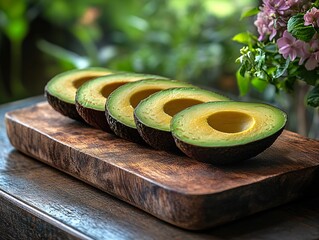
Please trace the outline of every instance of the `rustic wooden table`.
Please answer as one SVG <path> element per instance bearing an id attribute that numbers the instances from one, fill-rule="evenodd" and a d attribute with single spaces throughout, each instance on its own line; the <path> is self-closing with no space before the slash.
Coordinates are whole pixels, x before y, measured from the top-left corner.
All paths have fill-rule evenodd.
<path id="1" fill-rule="evenodd" d="M 319 239 L 319 199 L 318 194 L 310 198 L 304 199 L 267 211 L 206 231 L 195 232 L 183 230 L 163 222 L 150 215 L 82 182 L 40 162 L 24 155 L 15 150 L 10 144 L 6 134 L 4 116 L 6 112 L 34 104 L 43 100 L 43 97 L 36 97 L 0 106 L 0 234 L 0 239 Z"/>

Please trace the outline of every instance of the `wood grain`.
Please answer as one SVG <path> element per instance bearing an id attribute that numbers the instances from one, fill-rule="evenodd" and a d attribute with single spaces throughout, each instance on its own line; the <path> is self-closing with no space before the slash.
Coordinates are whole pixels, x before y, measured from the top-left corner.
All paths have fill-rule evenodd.
<path id="1" fill-rule="evenodd" d="M 286 131 L 282 134 L 272 147 L 259 156 L 232 167 L 216 167 L 195 161 L 183 156 L 175 155 L 155 150 L 120 139 L 112 135 L 86 126 L 80 123 L 62 116 L 54 111 L 46 102 L 32 107 L 12 112 L 6 115 L 7 132 L 11 142 L 17 149 L 46 163 L 72 175 L 121 199 L 148 212 L 161 219 L 186 229 L 202 229 L 214 226 L 240 218 L 287 202 L 316 190 L 319 176 L 318 172 L 319 158 L 319 143 Z"/>

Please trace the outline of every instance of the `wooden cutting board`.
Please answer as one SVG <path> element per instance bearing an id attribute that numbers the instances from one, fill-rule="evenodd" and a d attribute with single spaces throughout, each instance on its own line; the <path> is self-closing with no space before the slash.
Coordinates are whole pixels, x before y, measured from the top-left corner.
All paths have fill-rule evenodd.
<path id="1" fill-rule="evenodd" d="M 307 139 L 293 133 L 285 131 L 270 148 L 258 156 L 232 166 L 224 167 L 219 167 L 195 161 L 183 155 L 176 155 L 156 150 L 120 139 L 113 135 L 94 129 L 83 124 L 67 118 L 55 111 L 45 102 L 31 107 L 11 112 L 6 114 L 7 134 L 13 146 L 22 152 L 90 184 L 163 220 L 180 227 L 195 230 L 204 229 L 234 220 L 264 210 L 280 205 L 305 195 L 319 193 L 318 187 L 319 181 L 319 141 Z"/>

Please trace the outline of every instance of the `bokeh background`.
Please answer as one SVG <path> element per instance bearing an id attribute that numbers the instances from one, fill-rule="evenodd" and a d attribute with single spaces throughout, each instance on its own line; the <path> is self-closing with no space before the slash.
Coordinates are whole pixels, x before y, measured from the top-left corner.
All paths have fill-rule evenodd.
<path id="1" fill-rule="evenodd" d="M 232 41 L 232 37 L 240 31 L 245 31 L 250 24 L 245 21 L 240 21 L 240 16 L 244 9 L 252 7 L 257 2 L 252 0 L 129 0 L 113 1 L 109 0 L 40 0 L 36 1 L 28 0 L 0 0 L 0 81 L 1 93 L 0 102 L 10 101 L 24 97 L 43 93 L 43 87 L 50 78 L 60 72 L 75 68 L 82 68 L 90 66 L 101 66 L 118 70 L 156 74 L 219 89 L 236 95 L 238 91 L 234 73 L 238 67 L 235 63 L 235 59 L 239 56 L 239 50 L 241 46 Z"/>
<path id="2" fill-rule="evenodd" d="M 298 121 L 298 115 L 295 110 L 296 101 L 300 101 L 295 95 L 277 94 L 271 86 L 261 93 L 256 90 L 251 91 L 247 96 L 239 96 L 238 87 L 236 81 L 236 72 L 239 66 L 234 62 L 240 55 L 239 51 L 242 46 L 231 39 L 237 34 L 248 30 L 254 32 L 253 19 L 240 20 L 241 14 L 248 9 L 256 6 L 261 2 L 253 0 L 142 0 L 0 0 L 0 104 L 31 96 L 42 94 L 45 85 L 52 77 L 61 72 L 72 69 L 93 66 L 107 67 L 116 70 L 155 74 L 190 82 L 205 88 L 214 89 L 232 97 L 242 100 L 256 100 L 270 103 L 279 106 L 290 114 L 289 129 L 307 135 L 309 128 L 307 122 L 300 125 Z M 303 129 L 298 129 L 302 125 Z"/>

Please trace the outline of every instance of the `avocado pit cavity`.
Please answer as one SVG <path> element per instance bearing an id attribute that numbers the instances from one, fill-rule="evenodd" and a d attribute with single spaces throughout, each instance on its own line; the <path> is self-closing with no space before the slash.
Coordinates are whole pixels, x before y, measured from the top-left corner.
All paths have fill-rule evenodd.
<path id="1" fill-rule="evenodd" d="M 185 99 L 175 99 L 168 102 L 163 106 L 163 111 L 167 114 L 172 117 L 179 112 L 187 108 L 198 104 L 202 103 L 204 102 L 196 99 L 189 99 L 183 98 Z"/>
<path id="2" fill-rule="evenodd" d="M 155 93 L 163 89 L 156 88 L 152 88 L 150 89 L 145 89 L 137 92 L 132 95 L 130 99 L 130 103 L 133 108 L 137 108 L 136 107 L 141 101 L 142 100 Z"/>
<path id="3" fill-rule="evenodd" d="M 208 117 L 207 121 L 210 126 L 214 129 L 220 132 L 232 134 L 243 132 L 253 127 L 255 121 L 253 117 L 247 114 L 239 112 L 231 111 L 221 111 L 223 112 L 218 112 Z"/>
<path id="4" fill-rule="evenodd" d="M 92 79 L 92 78 L 99 77 L 97 76 L 86 76 L 75 80 L 72 82 L 73 86 L 77 89 L 86 82 Z"/>
<path id="5" fill-rule="evenodd" d="M 109 84 L 105 86 L 101 89 L 101 94 L 104 98 L 108 98 L 108 97 L 114 90 L 128 82 L 122 81 L 124 82 L 117 82 L 110 84 Z"/>

